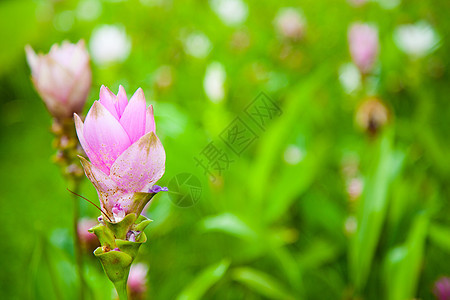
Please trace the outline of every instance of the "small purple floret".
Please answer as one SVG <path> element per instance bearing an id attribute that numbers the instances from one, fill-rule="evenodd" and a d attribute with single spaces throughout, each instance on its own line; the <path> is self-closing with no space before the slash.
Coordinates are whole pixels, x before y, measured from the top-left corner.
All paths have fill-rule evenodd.
<path id="1" fill-rule="evenodd" d="M 120 249 L 118 248 L 114 248 L 113 251 L 120 251 Z"/>
<path id="2" fill-rule="evenodd" d="M 135 231 L 131 230 L 127 233 L 126 238 L 127 240 L 133 242 L 137 241 L 136 240 L 136 236 L 137 236 L 142 232 L 138 231 Z"/>
<path id="3" fill-rule="evenodd" d="M 168 187 L 163 187 L 156 185 L 153 186 L 153 187 L 149 189 L 149 193 L 155 193 L 155 194 L 162 191 L 166 192 L 168 191 Z"/>

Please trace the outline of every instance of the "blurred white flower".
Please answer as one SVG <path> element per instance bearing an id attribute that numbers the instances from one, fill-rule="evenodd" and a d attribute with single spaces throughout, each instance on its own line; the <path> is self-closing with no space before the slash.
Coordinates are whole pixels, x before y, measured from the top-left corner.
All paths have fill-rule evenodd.
<path id="1" fill-rule="evenodd" d="M 422 57 L 430 53 L 436 49 L 439 45 L 438 44 L 440 39 L 438 35 L 434 30 L 426 21 L 420 21 L 415 24 L 403 25 L 397 27 L 394 32 L 394 40 L 397 46 L 404 52 L 409 55 L 416 57 Z"/>
<path id="2" fill-rule="evenodd" d="M 306 21 L 302 13 L 298 9 L 292 8 L 281 8 L 278 12 L 274 20 L 275 26 L 278 32 L 283 36 L 287 38 L 294 39 L 298 39 L 302 37 L 305 31 Z"/>
<path id="3" fill-rule="evenodd" d="M 358 89 L 361 85 L 361 75 L 358 68 L 352 63 L 348 63 L 343 65 L 339 68 L 339 78 L 340 82 L 343 87 L 344 91 L 349 94 L 353 92 Z"/>
<path id="4" fill-rule="evenodd" d="M 98 0 L 83 0 L 78 3 L 78 5 L 76 10 L 77 16 L 77 18 L 81 20 L 91 21 L 97 19 L 100 15 L 102 11 L 102 6 L 100 1 Z"/>
<path id="5" fill-rule="evenodd" d="M 184 40 L 184 44 L 185 52 L 190 55 L 197 58 L 202 58 L 206 57 L 209 53 L 211 51 L 212 47 L 211 43 L 208 37 L 204 34 L 200 32 L 196 32 L 189 34 Z"/>
<path id="6" fill-rule="evenodd" d="M 224 88 L 226 77 L 226 72 L 222 64 L 218 62 L 213 62 L 207 66 L 205 75 L 203 83 L 204 90 L 207 96 L 212 102 L 216 103 L 220 102 L 224 99 L 225 95 L 225 86 Z"/>
<path id="7" fill-rule="evenodd" d="M 248 7 L 246 3 L 241 0 L 211 0 L 210 3 L 212 10 L 217 14 L 224 24 L 231 26 L 239 25 L 243 23 L 247 19 L 248 13 Z"/>
<path id="8" fill-rule="evenodd" d="M 106 65 L 115 62 L 121 62 L 128 58 L 131 50 L 131 42 L 125 31 L 124 26 L 108 25 L 103 25 L 94 29 L 94 30 L 91 36 L 90 43 L 90 48 L 93 61 L 99 65 Z"/>
<path id="9" fill-rule="evenodd" d="M 289 145 L 286 149 L 284 153 L 284 158 L 285 162 L 291 165 L 295 165 L 302 161 L 305 155 L 304 151 L 302 149 L 295 145 Z"/>

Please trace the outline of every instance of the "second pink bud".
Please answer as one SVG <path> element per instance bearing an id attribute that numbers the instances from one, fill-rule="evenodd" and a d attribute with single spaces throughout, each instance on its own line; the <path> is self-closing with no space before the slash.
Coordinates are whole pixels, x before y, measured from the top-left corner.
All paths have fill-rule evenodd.
<path id="1" fill-rule="evenodd" d="M 377 59 L 378 54 L 379 50 L 379 44 L 378 33 L 377 28 L 371 25 L 364 23 L 354 23 L 350 28 L 348 32 L 348 37 L 350 53 L 353 61 L 355 64 L 363 74 L 368 74 L 372 70 Z"/>

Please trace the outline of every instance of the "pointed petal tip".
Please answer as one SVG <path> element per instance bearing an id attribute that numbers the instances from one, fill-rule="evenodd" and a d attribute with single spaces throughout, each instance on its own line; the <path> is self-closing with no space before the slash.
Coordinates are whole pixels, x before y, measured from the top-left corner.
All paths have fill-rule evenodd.
<path id="1" fill-rule="evenodd" d="M 137 95 L 135 96 L 140 97 L 144 98 L 145 101 L 145 97 L 143 89 L 140 87 L 136 90 L 136 91 L 134 95 L 132 96 Z"/>

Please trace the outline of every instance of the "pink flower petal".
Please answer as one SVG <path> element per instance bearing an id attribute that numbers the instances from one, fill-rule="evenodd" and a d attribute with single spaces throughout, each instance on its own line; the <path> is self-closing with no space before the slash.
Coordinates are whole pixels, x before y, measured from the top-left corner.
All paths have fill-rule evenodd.
<path id="1" fill-rule="evenodd" d="M 73 87 L 69 95 L 68 102 L 70 106 L 74 112 L 82 112 L 91 87 L 92 77 L 91 69 L 87 60 L 84 67 L 79 75 L 76 83 Z"/>
<path id="2" fill-rule="evenodd" d="M 37 70 L 38 72 L 39 58 L 34 51 L 31 46 L 27 45 L 26 45 L 25 49 L 26 53 L 26 58 L 29 65 L 31 69 L 33 76 L 36 76 Z"/>
<path id="3" fill-rule="evenodd" d="M 155 129 L 155 124 L 153 106 L 151 105 L 147 108 L 146 113 L 146 121 L 145 134 L 146 134 L 150 132 L 154 132 L 155 134 L 156 127 Z"/>
<path id="4" fill-rule="evenodd" d="M 128 134 L 130 140 L 132 144 L 139 139 L 145 132 L 146 106 L 145 97 L 142 89 L 139 88 L 132 97 L 129 102 L 125 109 L 124 113 L 120 119 L 120 123 Z"/>
<path id="5" fill-rule="evenodd" d="M 129 192 L 148 192 L 147 190 L 157 181 L 161 178 L 165 170 L 165 151 L 159 139 L 153 132 L 149 132 L 142 137 L 119 156 L 111 168 L 110 176 L 119 186 L 122 189 Z"/>
<path id="6" fill-rule="evenodd" d="M 84 126 L 80 118 L 77 114 L 74 114 L 74 118 L 76 129 L 77 135 L 81 145 L 92 164 L 99 168 L 99 169 L 105 173 L 108 173 L 108 169 L 104 164 L 93 151 L 89 145 L 86 141 L 84 137 Z"/>
<path id="7" fill-rule="evenodd" d="M 124 111 L 128 104 L 128 101 L 127 96 L 125 90 L 121 84 L 119 87 L 118 95 L 117 93 L 116 109 L 120 118 L 123 114 Z"/>
<path id="8" fill-rule="evenodd" d="M 110 169 L 110 168 L 116 159 L 120 155 L 131 145 L 130 140 L 127 134 L 118 121 L 113 116 L 99 101 L 95 101 L 86 118 L 84 125 L 84 138 L 91 148 L 102 161 L 106 168 Z M 106 172 L 107 176 L 110 172 Z"/>
<path id="9" fill-rule="evenodd" d="M 56 99 L 60 102 L 66 103 L 69 94 L 72 87 L 75 82 L 72 74 L 69 69 L 66 68 L 55 60 L 48 56 L 40 56 L 40 63 L 39 74 L 35 78 L 36 87 L 39 92 L 46 94 L 50 94 Z M 70 113 L 69 117 L 72 115 Z"/>
<path id="10" fill-rule="evenodd" d="M 108 88 L 103 85 L 102 85 L 100 89 L 99 102 L 118 120 L 119 120 L 119 116 L 117 112 L 115 103 L 116 101 L 116 95 L 109 90 Z"/>
<path id="11" fill-rule="evenodd" d="M 111 217 L 113 216 L 111 212 L 112 208 L 118 201 L 118 200 L 123 193 L 122 192 L 114 181 L 98 168 L 92 164 L 83 157 L 79 155 L 79 158 L 84 169 L 85 173 L 88 178 L 93 184 L 97 191 L 100 201 L 102 209 Z"/>

